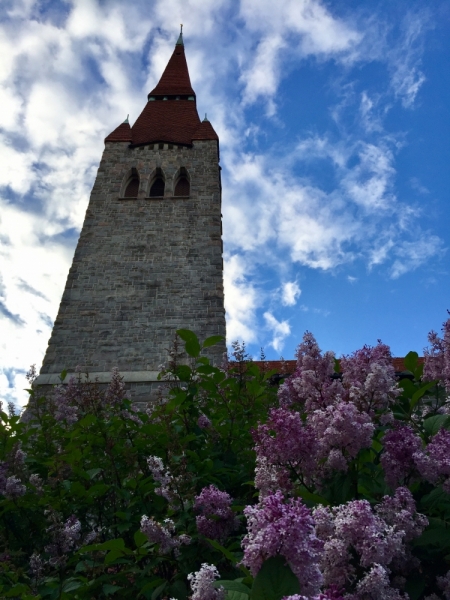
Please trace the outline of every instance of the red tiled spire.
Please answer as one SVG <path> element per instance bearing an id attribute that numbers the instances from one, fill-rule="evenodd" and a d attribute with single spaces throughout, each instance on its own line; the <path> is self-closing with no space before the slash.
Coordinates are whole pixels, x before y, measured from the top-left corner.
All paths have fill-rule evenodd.
<path id="1" fill-rule="evenodd" d="M 131 129 L 126 131 L 123 124 L 111 133 L 104 141 L 130 141 L 132 145 L 142 145 L 159 142 L 187 145 L 192 145 L 193 140 L 219 140 L 217 135 L 208 120 L 201 122 L 196 109 L 195 93 L 191 85 L 184 49 L 183 39 L 181 32 L 173 53 L 158 83 L 148 96 L 148 102 Z"/>
<path id="2" fill-rule="evenodd" d="M 184 49 L 184 45 L 182 39 L 182 33 L 176 45 L 172 55 L 156 87 L 150 92 L 149 97 L 153 96 L 186 95 L 190 95 L 195 97 L 195 93 L 191 85 Z"/>
<path id="3" fill-rule="evenodd" d="M 131 128 L 128 121 L 128 116 L 127 119 L 122 123 L 112 132 L 105 138 L 105 142 L 131 142 L 132 140 L 131 132 Z"/>

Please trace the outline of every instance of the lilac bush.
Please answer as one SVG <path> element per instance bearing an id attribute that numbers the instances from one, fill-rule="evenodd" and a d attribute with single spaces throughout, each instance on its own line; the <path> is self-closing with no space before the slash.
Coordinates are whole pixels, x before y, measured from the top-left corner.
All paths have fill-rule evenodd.
<path id="1" fill-rule="evenodd" d="M 242 540 L 242 545 L 244 552 L 242 563 L 249 568 L 252 574 L 256 575 L 266 559 L 272 556 L 280 555 L 284 557 L 292 570 L 299 580 L 302 588 L 307 595 L 317 594 L 323 581 L 319 566 L 323 549 L 323 542 L 315 535 L 314 522 L 310 510 L 298 499 L 291 498 L 285 503 L 283 493 L 279 491 L 274 494 L 264 497 L 257 506 L 247 506 L 244 513 L 247 518 L 247 528 L 248 532 Z"/>
<path id="2" fill-rule="evenodd" d="M 199 571 L 188 575 L 188 579 L 193 593 L 190 600 L 225 600 L 225 591 L 222 587 L 216 588 L 213 586 L 215 579 L 219 578 L 219 573 L 216 567 L 207 563 L 203 563 Z"/>
<path id="3" fill-rule="evenodd" d="M 232 497 L 226 492 L 221 492 L 215 485 L 211 484 L 210 486 L 203 488 L 200 494 L 195 497 L 194 508 L 194 512 L 197 513 L 196 522 L 198 532 L 206 537 L 222 542 L 235 530 L 239 527 L 239 522 L 231 508 Z"/>

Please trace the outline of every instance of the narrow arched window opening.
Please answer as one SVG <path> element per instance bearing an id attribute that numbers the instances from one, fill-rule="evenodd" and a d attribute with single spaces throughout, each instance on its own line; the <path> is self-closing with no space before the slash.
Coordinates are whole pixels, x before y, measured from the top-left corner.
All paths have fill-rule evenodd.
<path id="1" fill-rule="evenodd" d="M 151 186 L 150 191 L 150 197 L 159 197 L 164 196 L 165 188 L 165 183 L 164 178 L 162 172 L 160 168 L 158 168 L 156 174 L 155 178 Z"/>
<path id="2" fill-rule="evenodd" d="M 136 198 L 138 196 L 140 180 L 136 170 L 134 168 L 130 177 L 127 183 L 125 188 L 124 197 L 132 197 Z"/>
<path id="3" fill-rule="evenodd" d="M 181 168 L 179 177 L 175 186 L 174 196 L 190 196 L 190 184 L 189 180 L 188 175 L 185 168 Z"/>

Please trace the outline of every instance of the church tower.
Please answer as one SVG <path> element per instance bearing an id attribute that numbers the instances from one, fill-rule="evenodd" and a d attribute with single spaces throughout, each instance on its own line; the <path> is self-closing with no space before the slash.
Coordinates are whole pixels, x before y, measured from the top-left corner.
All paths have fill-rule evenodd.
<path id="1" fill-rule="evenodd" d="M 207 118 L 200 120 L 186 62 L 183 39 L 181 32 L 174 51 L 158 84 L 148 95 L 148 101 L 132 128 L 127 120 L 106 137 L 104 150 L 70 271 L 37 385 L 58 384 L 60 372 L 65 369 L 72 374 L 77 366 L 100 382 L 109 381 L 111 368 L 117 367 L 133 392 L 133 401 L 147 400 L 156 380 L 160 365 L 165 362 L 178 328 L 192 329 L 201 340 L 213 335 L 225 335 L 222 246 L 221 189 L 218 136 Z M 225 349 L 225 342 L 211 348 L 210 356 L 217 365 Z"/>

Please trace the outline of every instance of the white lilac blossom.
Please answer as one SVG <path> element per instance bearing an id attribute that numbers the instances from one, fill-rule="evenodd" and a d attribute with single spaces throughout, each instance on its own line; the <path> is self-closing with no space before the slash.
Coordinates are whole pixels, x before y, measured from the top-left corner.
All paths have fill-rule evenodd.
<path id="1" fill-rule="evenodd" d="M 29 478 L 29 483 L 35 488 L 37 493 L 40 495 L 44 492 L 43 485 L 43 481 L 41 477 L 37 474 L 31 474 Z"/>
<path id="2" fill-rule="evenodd" d="M 202 489 L 201 493 L 195 497 L 194 510 L 197 514 L 196 521 L 198 532 L 206 537 L 222 542 L 239 526 L 239 522 L 235 516 L 231 508 L 232 499 L 228 493 L 220 491 L 216 486 L 211 485 Z"/>
<path id="3" fill-rule="evenodd" d="M 214 588 L 214 581 L 220 577 L 219 573 L 216 567 L 207 563 L 203 563 L 200 570 L 194 573 L 190 573 L 187 577 L 193 593 L 191 600 L 225 600 L 226 592 L 222 586 L 218 588 Z"/>
<path id="4" fill-rule="evenodd" d="M 281 600 L 344 600 L 342 593 L 336 586 L 330 586 L 330 587 L 316 595 L 307 597 L 307 596 L 296 594 L 288 596 L 284 596 Z"/>
<path id="5" fill-rule="evenodd" d="M 273 556 L 281 555 L 285 558 L 293 572 L 298 578 L 303 592 L 308 595 L 313 595 L 318 593 L 323 580 L 319 565 L 323 549 L 323 542 L 317 538 L 314 528 L 314 522 L 310 510 L 304 505 L 300 499 L 289 499 L 285 504 L 283 494 L 279 491 L 262 499 L 257 506 L 246 506 L 244 512 L 248 522 L 248 532 L 241 543 L 245 554 L 241 562 L 250 569 L 251 573 L 255 576 L 265 560 Z"/>
<path id="6" fill-rule="evenodd" d="M 153 519 L 153 517 L 149 518 L 144 514 L 141 519 L 140 527 L 141 531 L 145 534 L 151 543 L 159 544 L 159 550 L 160 554 L 166 554 L 173 550 L 175 551 L 175 555 L 178 555 L 178 550 L 181 544 L 186 545 L 191 542 L 191 538 L 186 535 L 176 536 L 174 522 L 170 519 L 165 519 L 163 525 Z"/>

